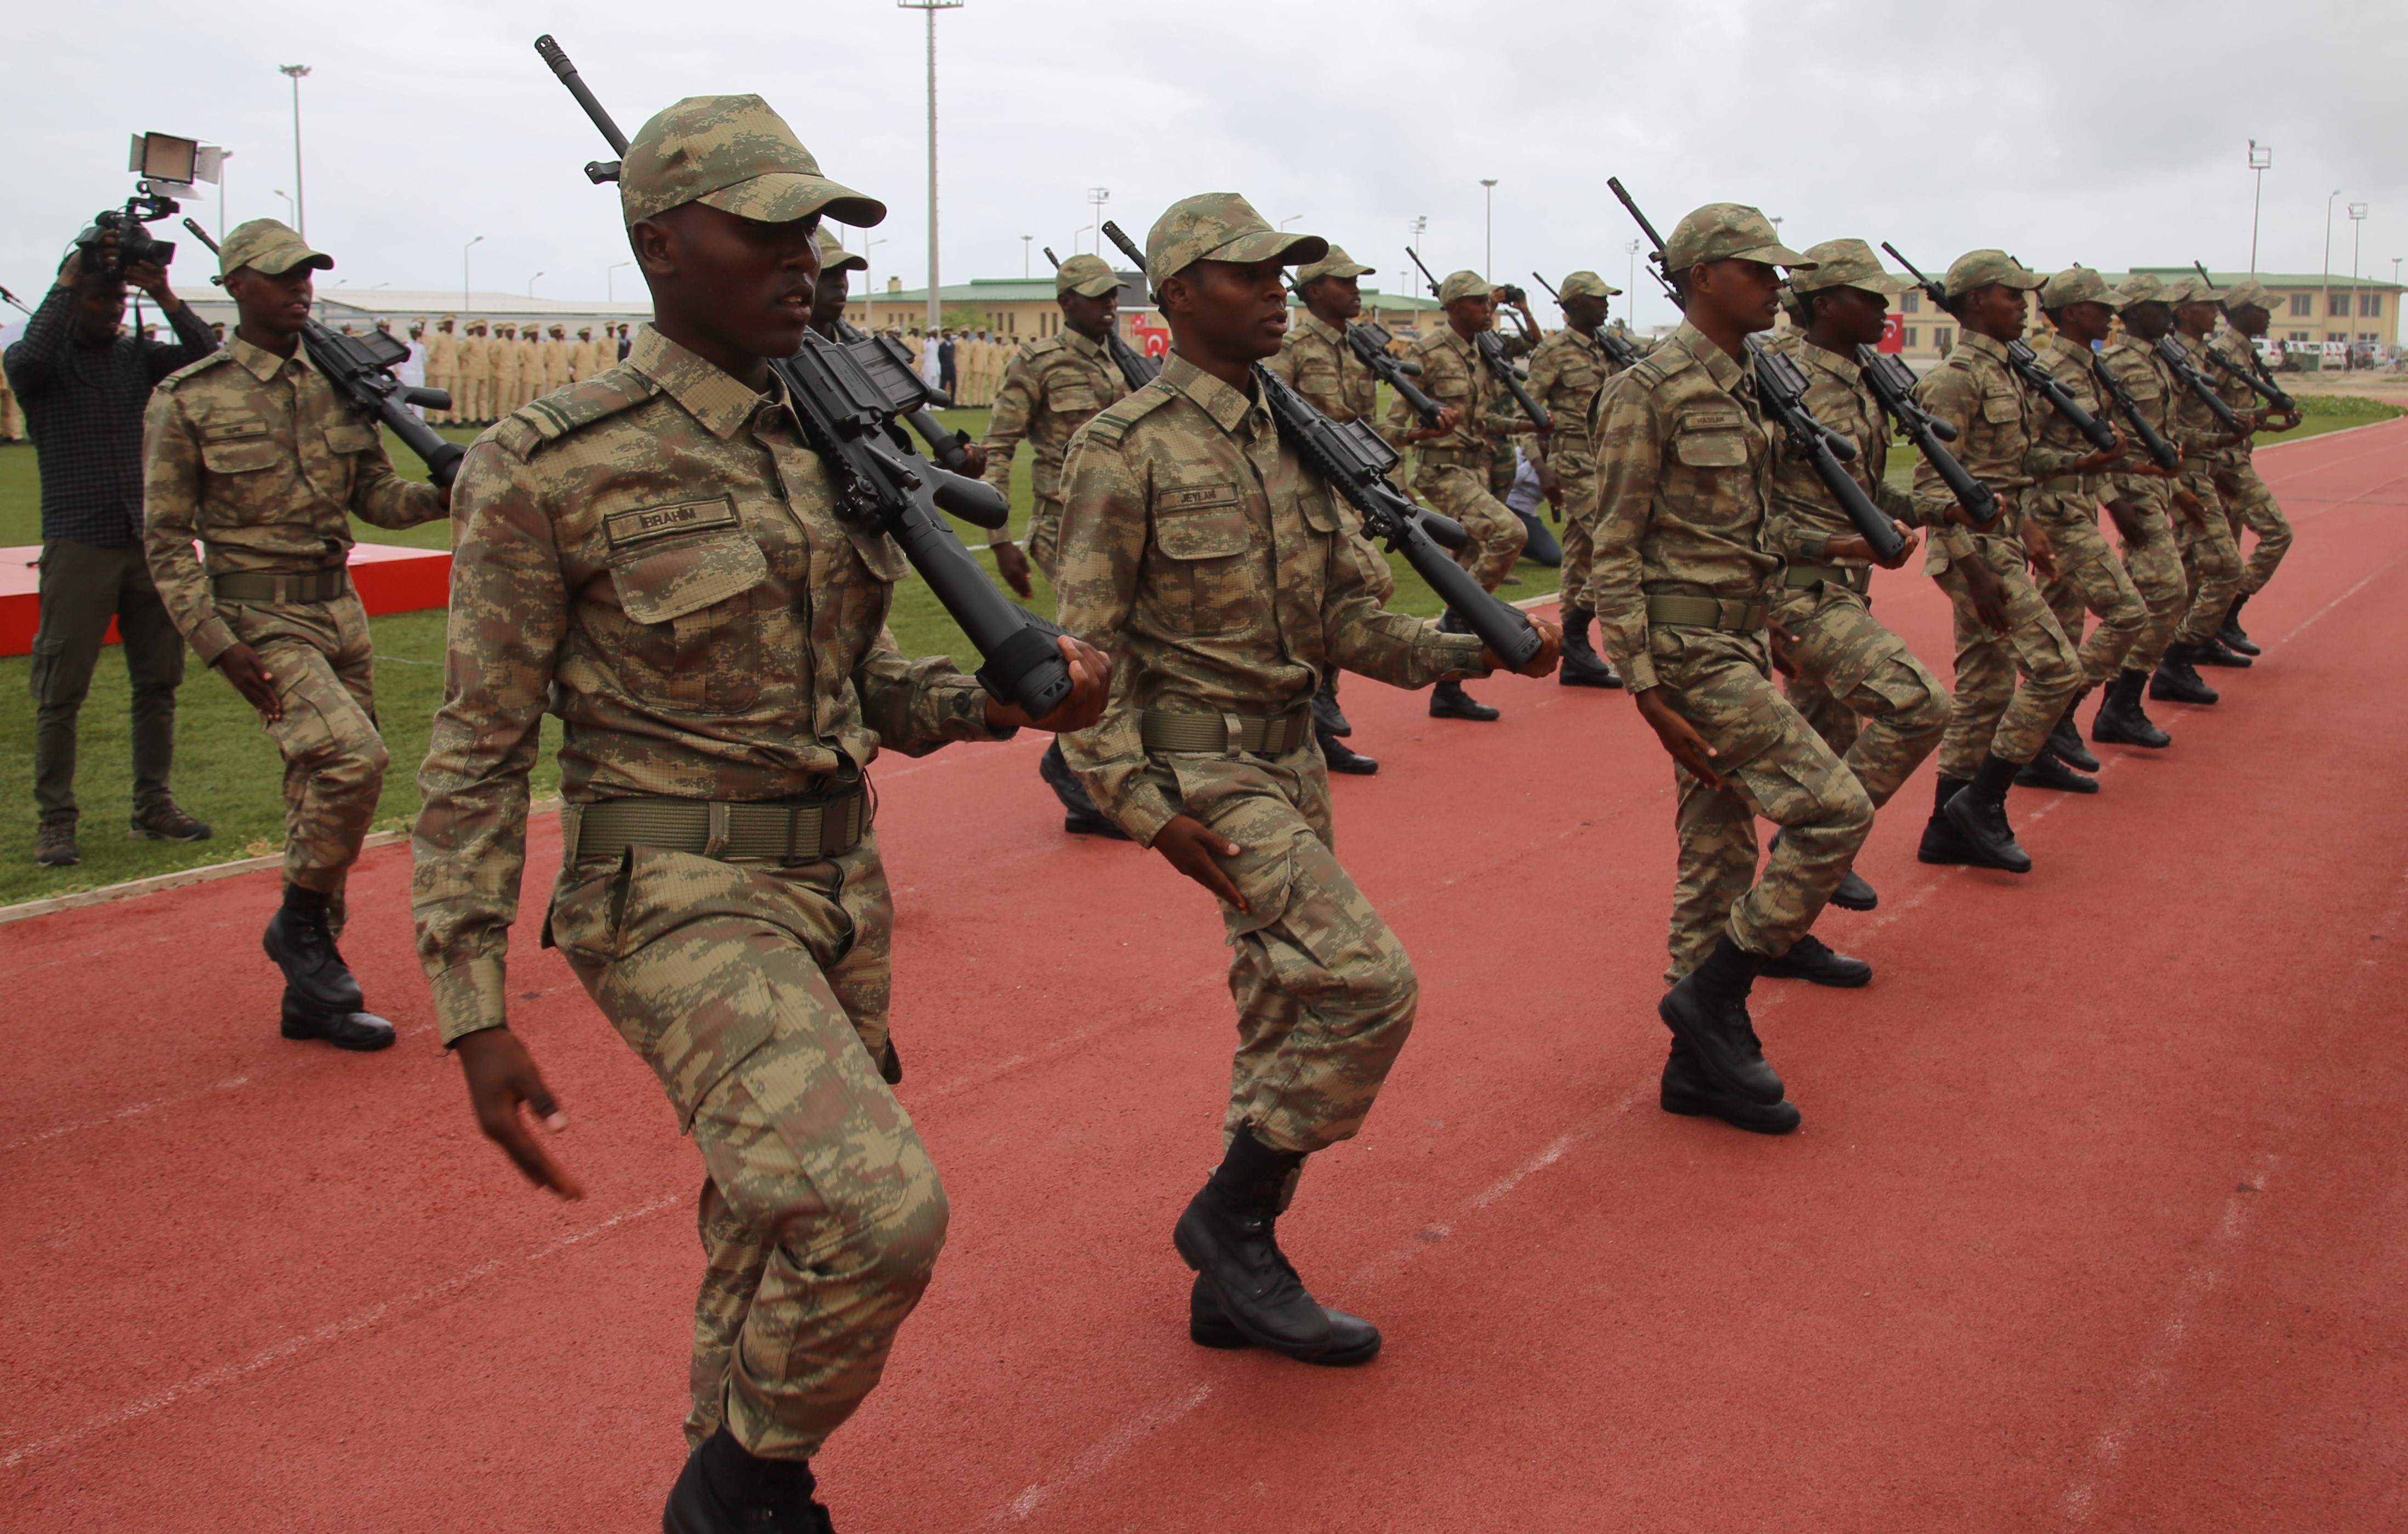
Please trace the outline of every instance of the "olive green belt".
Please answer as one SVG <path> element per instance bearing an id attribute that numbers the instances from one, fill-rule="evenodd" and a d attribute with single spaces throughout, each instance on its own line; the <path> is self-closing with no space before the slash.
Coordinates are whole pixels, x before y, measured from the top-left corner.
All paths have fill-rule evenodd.
<path id="1" fill-rule="evenodd" d="M 1651 624 L 1704 628 L 1747 633 L 1765 629 L 1770 605 L 1761 601 L 1747 602 L 1677 595 L 1651 595 L 1646 598 L 1647 618 Z"/>
<path id="2" fill-rule="evenodd" d="M 867 826 L 868 798 L 865 785 L 856 783 L 841 795 L 807 801 L 736 802 L 642 796 L 619 797 L 571 807 L 564 861 L 620 854 L 634 847 L 688 853 L 727 862 L 812 863 L 843 853 L 858 843 Z"/>
<path id="3" fill-rule="evenodd" d="M 1283 716 L 1253 716 L 1180 712 L 1148 710 L 1140 714 L 1141 741 L 1147 752 L 1225 753 L 1234 751 L 1269 757 L 1281 756 L 1299 747 L 1310 733 L 1311 711 L 1302 709 Z"/>
<path id="4" fill-rule="evenodd" d="M 346 568 L 288 573 L 245 572 L 213 576 L 210 588 L 217 598 L 229 601 L 282 605 L 328 602 L 341 596 L 350 589 Z"/>
<path id="5" fill-rule="evenodd" d="M 1458 447 L 1440 447 L 1421 446 L 1416 449 L 1418 465 L 1425 467 L 1485 466 L 1492 456 L 1490 450 Z"/>
<path id="6" fill-rule="evenodd" d="M 1870 567 L 1792 563 L 1784 566 L 1780 579 L 1783 586 L 1792 589 L 1808 588 L 1826 582 L 1842 585 L 1860 595 L 1869 594 L 1870 581 Z"/>

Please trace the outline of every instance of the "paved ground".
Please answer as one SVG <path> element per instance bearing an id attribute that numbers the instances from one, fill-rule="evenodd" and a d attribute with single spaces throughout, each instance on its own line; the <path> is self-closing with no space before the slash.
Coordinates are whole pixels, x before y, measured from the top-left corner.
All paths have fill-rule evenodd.
<path id="1" fill-rule="evenodd" d="M 900 910 L 896 997 L 905 1087 L 954 1197 L 953 1246 L 882 1390 L 822 1461 L 840 1529 L 2374 1530 L 2408 1527 L 2408 1224 L 2397 1106 L 2408 1093 L 2408 821 L 2398 808 L 2408 624 L 2408 421 L 2281 449 L 2264 460 L 2301 534 L 2283 578 L 2248 613 L 2269 654 L 2213 709 L 2167 713 L 2171 752 L 2112 753 L 2098 798 L 2013 797 L 2034 874 L 1925 869 L 1912 860 L 1928 775 L 1910 783 L 1862 860 L 1884 905 L 1824 929 L 1880 970 L 1859 995 L 1765 982 L 1758 1021 L 1807 1127 L 1773 1141 L 1657 1112 L 1656 978 L 1670 872 L 1669 771 L 1623 698 L 1513 681 L 1474 687 L 1508 710 L 1493 727 L 1428 722 L 1410 696 L 1350 682 L 1347 702 L 1383 774 L 1340 783 L 1340 851 L 1415 953 L 1426 985 L 1420 1029 L 1364 1136 L 1312 1168 L 1289 1226 L 1295 1256 L 1326 1297 L 1380 1320 L 1391 1343 L 1369 1369 L 1332 1373 L 1189 1346 L 1168 1226 L 1213 1157 L 1229 1020 L 1209 903 L 1145 854 L 1054 832 L 1029 741 L 954 751 L 879 774 Z M 366 1060 L 280 1042 L 257 938 L 273 876 L 229 881 L 2 929 L 0 1131 L 0 1486 L 29 1529 L 646 1529 L 677 1461 L 697 1165 L 654 1090 L 552 955 L 521 942 L 519 1021 L 576 1120 L 564 1146 L 592 1197 L 563 1207 L 527 1192 L 474 1134 L 408 952 L 405 850 L 372 853 L 355 882 L 354 963 L 405 1040 Z M 1926 581 L 1883 577 L 1880 607 L 1945 672 L 1945 609 Z M 992 803 L 988 824 L 940 824 L 939 801 Z M 557 837 L 535 837 L 536 905 Z"/>

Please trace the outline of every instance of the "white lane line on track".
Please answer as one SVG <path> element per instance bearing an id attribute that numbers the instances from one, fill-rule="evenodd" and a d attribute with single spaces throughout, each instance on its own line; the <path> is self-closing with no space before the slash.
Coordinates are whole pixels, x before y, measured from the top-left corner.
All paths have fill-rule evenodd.
<path id="1" fill-rule="evenodd" d="M 242 1383 L 321 1347 L 371 1328 L 391 1318 L 453 1295 L 508 1269 L 538 1261 L 567 1248 L 639 1221 L 683 1202 L 683 1193 L 673 1193 L 618 1214 L 517 1257 L 494 1257 L 445 1279 L 282 1340 L 242 1361 L 210 1369 L 90 1419 L 78 1427 L 46 1438 L 17 1444 L 0 1455 L 0 1469 L 8 1469 L 226 1384 Z"/>
<path id="2" fill-rule="evenodd" d="M 178 1106 L 202 1097 L 240 1088 L 251 1083 L 253 1078 L 248 1074 L 239 1074 L 197 1090 L 156 1097 L 127 1105 L 101 1116 L 57 1125 L 22 1138 L 0 1146 L 0 1154 L 12 1152 L 85 1129 L 104 1126 L 159 1110 Z"/>
<path id="3" fill-rule="evenodd" d="M 2085 1525 L 2097 1509 L 2103 1479 L 2113 1476 L 2137 1426 L 2172 1381 L 2172 1369 L 2200 1305 L 2228 1279 L 2228 1265 L 2248 1227 L 2253 1211 L 2264 1200 L 2271 1175 L 2280 1158 L 2270 1153 L 2259 1156 L 2225 1202 L 2205 1259 L 2184 1271 L 2151 1344 L 2089 1447 L 2090 1464 L 2059 1497 L 2059 1511 L 2068 1523 Z"/>
<path id="4" fill-rule="evenodd" d="M 1188 1416 L 1211 1395 L 1211 1385 L 1197 1383 L 1134 1415 L 1083 1452 L 1062 1475 L 1032 1484 L 989 1516 L 988 1526 L 1024 1521 L 1059 1493 L 1096 1477 L 1140 1441 Z"/>

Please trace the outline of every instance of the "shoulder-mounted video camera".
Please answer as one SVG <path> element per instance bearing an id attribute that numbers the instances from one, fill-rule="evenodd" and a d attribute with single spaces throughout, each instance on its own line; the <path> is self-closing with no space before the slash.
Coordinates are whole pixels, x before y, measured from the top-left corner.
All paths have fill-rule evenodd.
<path id="1" fill-rule="evenodd" d="M 180 208 L 177 197 L 193 195 L 195 181 L 218 179 L 223 151 L 170 134 L 146 133 L 132 138 L 128 168 L 139 176 L 136 193 L 122 207 L 102 210 L 76 239 L 84 272 L 121 278 L 128 265 L 150 264 L 165 266 L 173 261 L 176 243 L 156 238 L 144 225 L 176 215 Z M 114 260 L 102 256 L 103 238 L 113 232 L 118 239 Z"/>

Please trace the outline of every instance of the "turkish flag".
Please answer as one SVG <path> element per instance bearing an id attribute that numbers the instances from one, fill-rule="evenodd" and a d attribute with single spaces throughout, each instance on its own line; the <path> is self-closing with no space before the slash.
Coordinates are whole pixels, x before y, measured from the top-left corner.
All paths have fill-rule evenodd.
<path id="1" fill-rule="evenodd" d="M 1884 330 L 1876 351 L 1883 353 L 1897 354 L 1903 351 L 1903 328 L 1902 318 L 1895 313 L 1885 317 Z"/>

